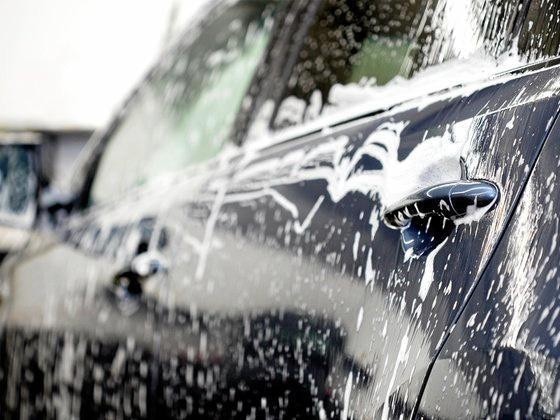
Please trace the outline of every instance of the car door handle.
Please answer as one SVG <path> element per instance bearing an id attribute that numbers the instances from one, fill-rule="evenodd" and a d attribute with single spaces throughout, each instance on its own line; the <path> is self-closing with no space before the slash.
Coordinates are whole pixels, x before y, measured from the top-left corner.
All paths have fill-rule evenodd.
<path id="1" fill-rule="evenodd" d="M 141 277 L 147 277 L 167 272 L 167 264 L 163 256 L 158 253 L 154 252 L 147 252 L 136 255 L 131 262 L 130 266 L 131 270 L 138 274 Z"/>
<path id="2" fill-rule="evenodd" d="M 386 210 L 383 216 L 384 223 L 390 228 L 401 230 L 403 249 L 418 256 L 434 248 L 451 233 L 455 225 L 476 221 L 494 208 L 500 197 L 500 190 L 494 183 L 483 180 L 462 180 L 442 184 L 420 190 L 390 207 Z"/>
<path id="3" fill-rule="evenodd" d="M 119 298 L 123 300 L 135 299 L 141 296 L 143 289 L 143 283 L 150 277 L 161 274 L 167 273 L 167 264 L 164 259 L 160 254 L 151 252 L 146 252 L 137 255 L 132 260 L 129 266 L 117 272 L 113 279 L 112 285 L 114 294 Z"/>

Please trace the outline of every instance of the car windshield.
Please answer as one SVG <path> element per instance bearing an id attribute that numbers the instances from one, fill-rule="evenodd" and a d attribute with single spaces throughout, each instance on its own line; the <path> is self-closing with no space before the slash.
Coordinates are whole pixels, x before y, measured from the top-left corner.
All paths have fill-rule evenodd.
<path id="1" fill-rule="evenodd" d="M 277 3 L 258 0 L 245 0 L 215 13 L 202 28 L 195 40 L 179 47 L 159 64 L 125 109 L 125 115 L 111 135 L 99 163 L 89 196 L 89 204 L 96 204 L 109 201 L 132 188 L 152 182 L 162 176 L 205 161 L 216 155 L 226 141 L 256 69 L 263 57 L 269 40 Z"/>

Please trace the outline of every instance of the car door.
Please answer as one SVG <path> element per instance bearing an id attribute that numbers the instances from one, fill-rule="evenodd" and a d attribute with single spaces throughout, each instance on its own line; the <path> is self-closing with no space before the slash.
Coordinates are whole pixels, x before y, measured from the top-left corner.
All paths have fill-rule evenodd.
<path id="1" fill-rule="evenodd" d="M 335 336 L 341 341 L 336 349 L 327 350 L 329 362 L 323 366 L 331 389 L 339 404 L 335 412 L 368 416 L 388 409 L 392 414 L 411 409 L 427 368 L 447 330 L 487 262 L 511 212 L 558 109 L 557 92 L 539 98 L 558 74 L 558 68 L 536 75 L 532 74 L 489 86 L 472 93 L 434 101 L 420 112 L 417 108 L 360 120 L 334 128 L 328 135 L 311 135 L 262 150 L 235 174 L 219 201 L 214 234 L 220 247 L 206 255 L 204 278 L 211 279 L 212 289 L 205 284 L 189 286 L 187 295 L 208 305 L 219 304 L 212 298 L 218 289 L 228 299 L 213 309 L 238 310 L 251 319 L 264 312 L 271 317 L 289 313 L 302 320 L 301 334 Z M 414 177 L 426 188 L 461 180 L 461 158 L 465 161 L 469 178 L 489 180 L 497 185 L 501 194 L 496 209 L 481 219 L 458 222 L 449 236 L 426 254 L 411 258 L 401 247 L 401 232 L 385 226 L 383 194 L 415 192 L 403 183 Z M 529 82 L 538 89 L 527 96 L 518 94 Z M 299 380 L 314 382 L 304 374 Z"/>
<path id="2" fill-rule="evenodd" d="M 559 339 L 558 272 L 558 185 L 559 127 L 558 120 L 554 125 L 520 198 L 519 203 L 496 250 L 467 303 L 460 313 L 452 331 L 435 359 L 418 410 L 425 418 L 555 418 L 560 410 L 559 387 L 559 364 L 558 343 Z"/>
<path id="3" fill-rule="evenodd" d="M 558 112 L 557 67 L 549 67 L 546 63 L 478 82 L 473 82 L 391 108 L 385 98 L 381 103 L 390 110 L 367 116 L 367 106 L 341 116 L 330 112 L 322 87 L 324 71 L 317 82 L 309 74 L 314 65 L 324 70 L 327 60 L 318 60 L 305 46 L 337 56 L 333 50 L 323 51 L 317 39 L 328 42 L 331 32 L 322 38 L 321 27 L 329 27 L 338 9 L 351 24 L 356 23 L 347 3 L 334 1 L 310 26 L 292 72 L 281 89 L 276 85 L 260 103 L 265 116 L 239 161 L 232 177 L 226 184 L 217 184 L 203 207 L 199 238 L 212 238 L 216 245 L 203 248 L 200 254 L 204 263 L 190 268 L 202 282 L 190 282 L 174 296 L 187 306 L 195 301 L 197 310 L 226 318 L 242 318 L 255 372 L 268 379 L 293 375 L 317 395 L 308 411 L 317 416 L 338 417 L 396 416 L 413 413 L 424 377 L 443 340 L 491 256 Z M 384 215 L 402 200 L 407 204 L 418 190 L 467 181 L 487 181 L 499 189 L 499 198 L 480 210 L 476 204 L 459 219 L 421 224 L 433 244 L 422 252 L 410 251 L 408 233 L 386 227 Z M 467 65 L 479 65 L 476 60 L 450 67 L 452 75 Z M 422 211 L 408 209 L 410 219 L 423 219 Z M 372 92 L 391 95 L 391 86 Z M 287 126 L 304 122 L 303 126 L 281 131 Z M 444 223 L 453 224 L 453 229 L 445 229 Z M 240 358 L 240 368 L 249 362 Z M 398 85 L 393 91 L 403 93 Z"/>

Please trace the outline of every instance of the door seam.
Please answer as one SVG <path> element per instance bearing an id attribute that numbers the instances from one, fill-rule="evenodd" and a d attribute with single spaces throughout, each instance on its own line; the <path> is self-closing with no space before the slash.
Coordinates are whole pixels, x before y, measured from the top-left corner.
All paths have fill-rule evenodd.
<path id="1" fill-rule="evenodd" d="M 515 214 L 521 200 L 525 192 L 530 179 L 533 174 L 544 147 L 548 142 L 551 131 L 559 119 L 560 113 L 560 102 L 558 108 L 554 116 L 550 125 L 544 133 L 543 140 L 539 146 L 534 162 L 526 179 L 517 196 L 512 203 L 510 211 L 505 220 L 504 227 L 500 233 L 491 250 L 490 255 L 479 274 L 467 293 L 464 300 L 440 342 L 439 348 L 437 349 L 428 366 L 425 374 L 413 409 L 410 418 L 412 419 L 417 417 L 421 402 L 435 363 L 438 359 L 454 328 L 464 312 L 481 280 L 486 273 L 489 266 L 495 255 L 496 251 L 501 244 L 507 230 Z"/>

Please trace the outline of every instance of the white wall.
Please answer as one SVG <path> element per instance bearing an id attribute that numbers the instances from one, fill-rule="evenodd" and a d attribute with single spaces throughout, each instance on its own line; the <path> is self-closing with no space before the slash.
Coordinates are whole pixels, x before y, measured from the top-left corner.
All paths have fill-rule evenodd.
<path id="1" fill-rule="evenodd" d="M 138 81 L 157 56 L 166 36 L 173 1 L 178 1 L 182 17 L 192 15 L 206 0 L 0 0 L 0 128 L 44 129 L 61 130 L 71 129 L 86 130 L 94 129 L 104 124 L 123 98 Z"/>

